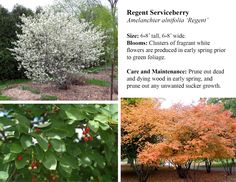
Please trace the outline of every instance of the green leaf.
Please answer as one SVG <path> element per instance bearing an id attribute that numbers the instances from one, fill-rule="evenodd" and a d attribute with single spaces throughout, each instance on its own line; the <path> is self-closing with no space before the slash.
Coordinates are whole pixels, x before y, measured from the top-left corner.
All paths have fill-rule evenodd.
<path id="1" fill-rule="evenodd" d="M 44 151 L 38 146 L 40 145 L 36 145 L 35 147 L 36 157 L 39 161 L 43 161 L 44 157 Z"/>
<path id="2" fill-rule="evenodd" d="M 69 164 L 65 164 L 61 163 L 59 164 L 61 168 L 61 169 L 67 173 L 71 174 L 72 170 L 73 170 Z"/>
<path id="3" fill-rule="evenodd" d="M 93 106 L 95 105 L 86 105 L 80 109 L 82 109 L 82 110 L 88 113 L 90 113 L 94 114 L 98 113 L 99 110 L 95 107 Z"/>
<path id="4" fill-rule="evenodd" d="M 45 132 L 45 134 L 48 138 L 49 139 L 58 139 L 58 140 L 66 138 L 66 131 L 61 129 L 50 129 L 50 130 Z"/>
<path id="5" fill-rule="evenodd" d="M 115 114 L 119 113 L 118 112 L 118 105 L 116 104 L 111 104 L 105 107 L 110 111 L 112 115 Z"/>
<path id="6" fill-rule="evenodd" d="M 101 123 L 108 123 L 108 118 L 109 120 L 108 116 L 104 115 L 100 115 L 102 114 L 98 115 L 93 119 L 100 122 Z"/>
<path id="7" fill-rule="evenodd" d="M 77 120 L 80 121 L 85 119 L 87 117 L 85 115 L 80 112 L 79 111 L 77 108 L 70 107 L 70 109 L 66 110 L 65 111 L 66 114 L 68 118 L 72 120 L 73 121 Z"/>
<path id="8" fill-rule="evenodd" d="M 67 152 L 75 157 L 81 154 L 81 150 L 79 144 L 74 143 L 70 141 L 65 143 L 68 145 L 66 145 L 67 151 Z"/>
<path id="9" fill-rule="evenodd" d="M 49 121 L 48 123 L 42 124 L 37 126 L 37 128 L 45 128 L 51 125 L 51 123 Z"/>
<path id="10" fill-rule="evenodd" d="M 0 180 L 4 180 L 4 181 L 8 179 L 9 176 L 7 172 L 3 171 L 0 171 Z"/>
<path id="11" fill-rule="evenodd" d="M 8 126 L 11 125 L 11 126 L 15 125 L 13 121 L 9 119 L 4 117 L 0 117 L 0 124 L 1 122 L 4 126 Z"/>
<path id="12" fill-rule="evenodd" d="M 12 153 L 16 153 L 17 154 L 22 152 L 23 150 L 20 144 L 19 144 L 15 142 L 11 144 L 10 147 L 10 152 Z"/>
<path id="13" fill-rule="evenodd" d="M 100 123 L 100 125 L 99 125 L 102 130 L 107 130 L 111 127 L 107 124 L 105 123 Z"/>
<path id="14" fill-rule="evenodd" d="M 41 135 L 34 135 L 35 139 L 37 140 L 40 147 L 46 152 L 48 149 L 48 143 L 47 139 L 46 139 Z"/>
<path id="15" fill-rule="evenodd" d="M 52 143 L 53 149 L 57 152 L 65 152 L 66 151 L 66 147 L 64 142 L 62 140 L 58 140 L 55 139 L 51 140 L 50 141 L 51 145 Z"/>
<path id="16" fill-rule="evenodd" d="M 92 154 L 92 158 L 95 162 L 96 161 L 97 164 L 102 168 L 106 167 L 105 166 L 105 164 L 104 157 L 99 154 L 100 153 L 94 152 Z"/>
<path id="17" fill-rule="evenodd" d="M 73 168 L 76 169 L 78 165 L 78 161 L 77 158 L 74 157 L 65 153 L 62 157 L 61 159 L 60 157 L 60 160 L 61 164 L 62 164 L 66 166 L 66 165 L 70 165 L 72 169 Z"/>
<path id="18" fill-rule="evenodd" d="M 17 169 L 21 169 L 25 167 L 27 164 L 27 158 L 24 154 L 22 157 L 23 157 L 22 160 L 17 160 L 16 158 L 15 163 L 15 165 Z"/>
<path id="19" fill-rule="evenodd" d="M 49 170 L 56 170 L 57 166 L 57 160 L 55 156 L 52 152 L 48 151 L 47 151 L 43 160 L 43 165 Z"/>
<path id="20" fill-rule="evenodd" d="M 3 131 L 4 130 L 4 126 L 1 122 L 0 124 L 0 131 Z"/>
<path id="21" fill-rule="evenodd" d="M 80 160 L 81 163 L 84 167 L 89 166 L 93 163 L 92 162 L 89 157 L 85 156 L 86 157 L 82 157 Z"/>
<path id="22" fill-rule="evenodd" d="M 92 131 L 96 133 L 98 131 L 99 127 L 99 123 L 97 121 L 91 120 L 90 120 L 88 124 Z"/>
<path id="23" fill-rule="evenodd" d="M 25 133 L 27 134 L 30 128 L 30 121 L 24 116 L 17 113 L 16 112 L 15 116 L 17 127 L 17 128 L 20 134 L 21 133 Z"/>
<path id="24" fill-rule="evenodd" d="M 14 160 L 15 160 L 16 154 L 10 153 L 8 153 L 8 154 L 4 156 L 3 160 L 3 164 L 10 162 Z"/>
<path id="25" fill-rule="evenodd" d="M 23 124 L 28 127 L 30 127 L 30 123 L 31 123 L 29 119 L 24 116 L 20 114 L 16 113 L 15 116 L 16 120 L 20 123 L 18 124 Z"/>
<path id="26" fill-rule="evenodd" d="M 31 136 L 27 135 L 23 135 L 20 139 L 21 144 L 23 148 L 24 149 L 25 149 L 33 145 L 32 138 Z"/>

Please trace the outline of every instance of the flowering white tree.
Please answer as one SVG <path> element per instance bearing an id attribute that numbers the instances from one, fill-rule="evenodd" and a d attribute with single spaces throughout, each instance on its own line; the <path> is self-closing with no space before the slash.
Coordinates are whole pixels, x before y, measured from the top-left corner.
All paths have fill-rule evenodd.
<path id="1" fill-rule="evenodd" d="M 67 81 L 68 74 L 77 73 L 89 66 L 94 66 L 102 62 L 99 58 L 103 53 L 103 41 L 104 37 L 103 33 L 86 22 L 80 20 L 64 12 L 56 12 L 51 9 L 48 9 L 32 17 L 22 17 L 22 34 L 18 35 L 18 41 L 14 42 L 15 48 L 11 50 L 15 56 L 17 61 L 19 61 L 21 66 L 25 69 L 27 77 L 33 80 L 42 82 L 49 81 L 55 81 L 60 86 L 64 85 Z"/>

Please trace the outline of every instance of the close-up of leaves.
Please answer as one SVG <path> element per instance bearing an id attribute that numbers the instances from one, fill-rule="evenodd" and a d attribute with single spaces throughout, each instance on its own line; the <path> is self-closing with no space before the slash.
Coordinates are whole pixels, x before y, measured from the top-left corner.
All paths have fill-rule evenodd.
<path id="1" fill-rule="evenodd" d="M 118 169 L 118 110 L 117 105 L 111 105 L 107 104 L 99 105 L 74 105 L 66 104 L 57 105 L 53 104 L 49 105 L 33 105 L 22 104 L 18 105 L 0 105 L 0 182 L 21 182 L 25 181 L 40 182 L 47 181 L 51 182 L 80 181 L 117 181 Z"/>

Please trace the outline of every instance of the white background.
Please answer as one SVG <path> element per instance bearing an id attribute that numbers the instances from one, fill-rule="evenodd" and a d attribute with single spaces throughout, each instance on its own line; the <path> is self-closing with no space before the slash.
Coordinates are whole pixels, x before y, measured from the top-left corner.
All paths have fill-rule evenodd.
<path id="1" fill-rule="evenodd" d="M 236 73 L 235 69 L 236 53 L 235 47 L 236 39 L 235 3 L 235 0 L 224 1 L 220 0 L 209 1 L 203 0 L 194 1 L 184 0 L 146 0 L 144 1 L 138 0 L 119 1 L 119 89 L 120 97 L 190 97 L 236 97 L 236 88 L 235 79 Z M 224 54 L 206 54 L 202 55 L 190 54 L 169 54 L 167 60 L 161 62 L 155 61 L 128 61 L 126 58 L 127 54 L 126 35 L 128 33 L 158 33 L 156 32 L 177 33 L 184 33 L 190 38 L 184 41 L 191 40 L 204 40 L 211 41 L 212 47 L 219 48 L 226 48 L 227 52 Z M 206 90 L 198 89 L 164 89 L 160 90 L 148 89 L 126 89 L 126 81 L 127 75 L 126 71 L 128 68 L 137 69 L 203 69 L 220 69 L 224 68 L 226 74 L 214 77 L 221 85 L 222 89 L 210 89 Z M 210 17 L 206 24 L 183 24 L 133 23 L 126 23 L 128 17 L 133 18 L 137 18 L 134 16 L 127 16 L 127 9 L 139 11 L 152 10 L 173 10 L 190 11 L 189 17 L 204 18 Z M 157 16 L 152 16 L 153 18 L 157 18 Z M 142 18 L 149 17 L 147 16 L 143 16 Z M 138 41 L 136 38 L 134 41 Z"/>

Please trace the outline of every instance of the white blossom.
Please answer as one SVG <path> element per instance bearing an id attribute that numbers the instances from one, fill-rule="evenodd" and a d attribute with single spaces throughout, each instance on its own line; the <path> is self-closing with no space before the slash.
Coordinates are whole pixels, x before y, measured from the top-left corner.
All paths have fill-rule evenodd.
<path id="1" fill-rule="evenodd" d="M 80 20 L 79 19 L 64 12 L 56 12 L 52 9 L 48 9 L 32 17 L 21 17 L 23 23 L 22 27 L 22 34 L 18 34 L 18 41 L 14 42 L 15 48 L 11 50 L 20 64 L 26 71 L 25 72 L 27 77 L 33 80 L 42 82 L 49 81 L 55 81 L 58 83 L 62 83 L 66 81 L 68 73 L 77 73 L 86 68 L 92 66 L 97 65 L 101 62 L 100 57 L 103 53 L 103 44 L 104 36 L 102 32 L 88 23 Z"/>

